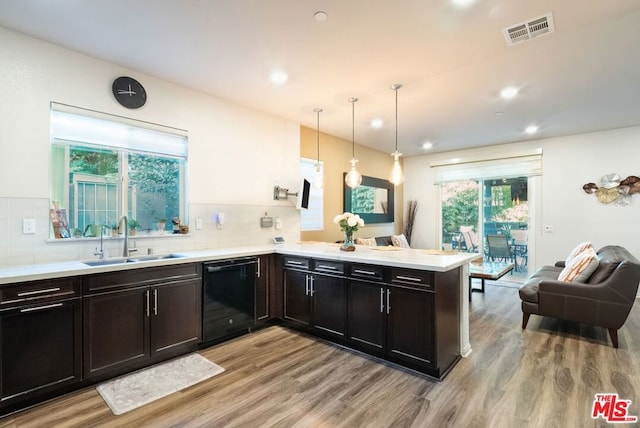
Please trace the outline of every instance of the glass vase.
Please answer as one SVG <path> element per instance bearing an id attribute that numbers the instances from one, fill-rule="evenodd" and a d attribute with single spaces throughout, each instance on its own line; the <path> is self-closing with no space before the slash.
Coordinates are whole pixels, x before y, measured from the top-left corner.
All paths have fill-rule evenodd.
<path id="1" fill-rule="evenodd" d="M 342 244 L 340 248 L 343 251 L 355 251 L 355 248 L 356 250 L 354 239 L 355 241 L 354 231 L 350 230 L 346 230 L 345 232 L 344 230 L 344 239 Z"/>

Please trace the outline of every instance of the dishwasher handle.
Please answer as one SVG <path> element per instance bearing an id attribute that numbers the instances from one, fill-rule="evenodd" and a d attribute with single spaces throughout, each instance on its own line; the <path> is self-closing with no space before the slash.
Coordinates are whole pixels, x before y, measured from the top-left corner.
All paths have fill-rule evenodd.
<path id="1" fill-rule="evenodd" d="M 246 261 L 238 263 L 233 263 L 217 265 L 211 265 L 204 267 L 207 273 L 219 272 L 231 269 L 234 269 L 242 266 L 257 265 L 257 261 L 254 260 L 250 261 Z"/>

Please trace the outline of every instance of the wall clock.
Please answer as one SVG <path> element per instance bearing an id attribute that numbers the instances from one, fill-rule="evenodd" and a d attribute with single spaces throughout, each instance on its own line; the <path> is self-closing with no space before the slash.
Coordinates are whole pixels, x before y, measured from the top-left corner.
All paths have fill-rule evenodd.
<path id="1" fill-rule="evenodd" d="M 112 85 L 113 94 L 116 100 L 123 106 L 130 109 L 136 109 L 142 107 L 146 102 L 146 92 L 143 86 L 136 80 L 130 77 L 123 76 L 115 79 Z"/>

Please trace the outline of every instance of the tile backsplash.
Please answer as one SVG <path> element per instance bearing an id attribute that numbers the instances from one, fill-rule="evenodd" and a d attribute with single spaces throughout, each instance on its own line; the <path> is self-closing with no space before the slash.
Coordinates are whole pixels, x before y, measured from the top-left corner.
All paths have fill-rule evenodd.
<path id="1" fill-rule="evenodd" d="M 189 204 L 189 233 L 185 235 L 160 235 L 139 231 L 136 237 L 130 237 L 130 246 L 138 248 L 136 255 L 147 254 L 149 249 L 156 254 L 172 252 L 225 248 L 269 244 L 274 236 L 282 236 L 289 242 L 298 242 L 300 235 L 300 214 L 293 206 L 283 205 L 273 206 L 222 204 Z M 50 199 L 38 198 L 14 198 L 0 197 L 0 267 L 15 266 L 96 258 L 94 252 L 100 245 L 100 240 L 96 238 L 66 239 L 51 240 L 50 235 L 49 210 L 50 206 Z M 103 244 L 106 257 L 122 256 L 123 238 L 105 238 Z M 260 227 L 260 219 L 266 212 L 269 217 L 279 218 L 282 228 L 278 230 L 274 227 L 264 228 Z M 32 218 L 36 220 L 36 234 L 24 234 L 22 225 L 25 218 Z M 225 221 L 220 229 L 216 223 L 216 215 L 220 212 L 224 213 Z M 201 219 L 202 229 L 196 229 L 196 219 Z"/>

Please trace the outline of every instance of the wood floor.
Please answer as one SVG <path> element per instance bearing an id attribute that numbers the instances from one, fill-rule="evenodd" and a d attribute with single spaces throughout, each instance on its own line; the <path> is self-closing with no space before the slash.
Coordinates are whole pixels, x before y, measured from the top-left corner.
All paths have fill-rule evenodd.
<path id="1" fill-rule="evenodd" d="M 472 293 L 470 334 L 473 351 L 468 358 L 463 358 L 442 383 L 374 360 L 358 354 L 280 327 L 271 327 L 202 351 L 202 355 L 227 369 L 223 374 L 121 416 L 114 416 L 93 388 L 83 390 L 0 420 L 0 427 L 263 427 L 580 427 L 608 426 L 603 420 L 592 420 L 590 414 L 595 392 L 616 392 L 622 399 L 632 400 L 630 414 L 640 416 L 640 305 L 636 304 L 626 324 L 619 332 L 620 349 L 611 348 L 606 330 L 533 316 L 526 331 L 520 330 L 521 314 L 517 289 L 488 285 L 484 294 Z"/>

